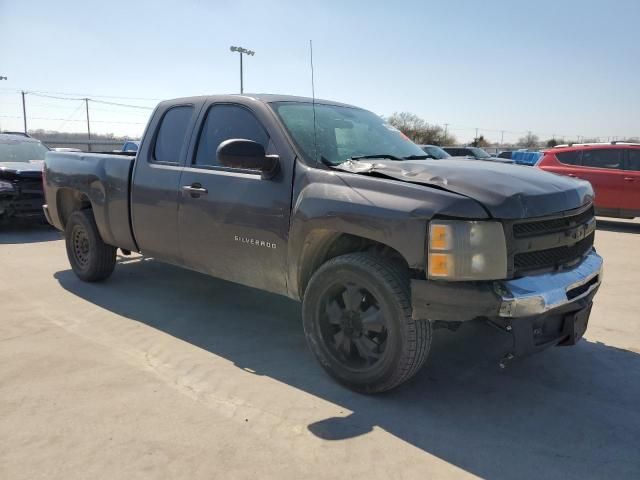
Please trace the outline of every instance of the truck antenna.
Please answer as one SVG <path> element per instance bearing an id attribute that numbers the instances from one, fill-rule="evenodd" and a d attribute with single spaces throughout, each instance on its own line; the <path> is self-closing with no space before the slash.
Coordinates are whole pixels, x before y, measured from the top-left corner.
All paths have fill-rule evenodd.
<path id="1" fill-rule="evenodd" d="M 315 96 L 314 72 L 313 57 L 313 48 L 312 41 L 310 38 L 309 42 L 310 52 L 310 62 L 311 78 L 312 100 L 313 120 L 314 142 L 314 159 L 317 163 L 319 161 L 317 149 L 317 144 L 316 121 Z"/>

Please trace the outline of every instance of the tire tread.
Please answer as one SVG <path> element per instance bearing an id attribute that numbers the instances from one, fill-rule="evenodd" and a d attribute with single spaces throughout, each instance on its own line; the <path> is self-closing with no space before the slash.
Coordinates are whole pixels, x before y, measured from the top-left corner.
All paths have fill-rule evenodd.
<path id="1" fill-rule="evenodd" d="M 430 323 L 426 320 L 416 320 L 412 318 L 412 313 L 409 277 L 407 272 L 400 268 L 389 259 L 364 252 L 356 252 L 342 255 L 329 260 L 318 269 L 313 276 L 320 275 L 328 269 L 347 265 L 358 268 L 382 280 L 400 306 L 407 327 L 402 352 L 402 358 L 394 372 L 384 383 L 376 384 L 366 389 L 367 393 L 377 393 L 392 389 L 405 382 L 415 375 L 425 364 L 430 349 L 432 336 Z M 310 287 L 313 282 L 313 277 L 309 284 Z"/>
<path id="2" fill-rule="evenodd" d="M 98 229 L 92 211 L 89 209 L 74 211 L 69 218 L 65 230 L 65 234 L 67 245 L 67 253 L 73 270 L 80 279 L 87 282 L 96 282 L 103 281 L 111 275 L 115 267 L 117 248 L 103 242 Z M 76 264 L 71 251 L 70 240 L 73 226 L 79 223 L 88 230 L 87 234 L 91 237 L 92 249 L 92 259 L 88 269 L 85 271 L 81 270 Z"/>

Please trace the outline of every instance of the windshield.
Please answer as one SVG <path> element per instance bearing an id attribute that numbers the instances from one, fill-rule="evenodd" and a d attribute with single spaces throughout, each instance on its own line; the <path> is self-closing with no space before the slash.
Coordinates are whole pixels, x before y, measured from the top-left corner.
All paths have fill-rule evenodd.
<path id="1" fill-rule="evenodd" d="M 296 143 L 308 158 L 316 162 L 322 161 L 336 166 L 354 157 L 370 156 L 393 157 L 400 159 L 415 156 L 425 157 L 422 149 L 412 142 L 402 133 L 371 112 L 356 108 L 316 104 L 315 108 L 316 128 L 315 133 L 313 126 L 314 112 L 312 103 L 284 102 L 272 104 L 275 110 Z"/>
<path id="2" fill-rule="evenodd" d="M 480 159 L 487 158 L 491 158 L 491 155 L 490 155 L 485 151 L 481 148 L 475 147 L 468 147 L 468 149 L 472 151 L 475 158 Z"/>
<path id="3" fill-rule="evenodd" d="M 452 157 L 446 151 L 441 148 L 437 146 L 431 145 L 426 145 L 421 147 L 426 154 L 430 155 L 436 159 L 446 159 Z"/>
<path id="4" fill-rule="evenodd" d="M 43 160 L 47 151 L 47 148 L 39 142 L 32 141 L 8 140 L 0 139 L 0 162 L 27 162 L 31 160 Z"/>

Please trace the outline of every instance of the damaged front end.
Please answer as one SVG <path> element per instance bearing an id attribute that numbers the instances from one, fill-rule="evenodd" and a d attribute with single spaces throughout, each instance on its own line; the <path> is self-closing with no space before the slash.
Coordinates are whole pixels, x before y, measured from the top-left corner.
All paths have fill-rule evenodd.
<path id="1" fill-rule="evenodd" d="M 17 193 L 15 189 L 13 184 L 7 181 L 0 180 L 0 218 L 4 218 L 9 216 L 12 211 L 12 206 L 15 200 Z"/>
<path id="2" fill-rule="evenodd" d="M 16 216 L 25 217 L 39 216 L 42 215 L 43 194 L 41 176 L 41 172 L 29 172 L 26 174 L 22 174 L 5 170 L 0 173 L 0 219 L 5 219 Z"/>

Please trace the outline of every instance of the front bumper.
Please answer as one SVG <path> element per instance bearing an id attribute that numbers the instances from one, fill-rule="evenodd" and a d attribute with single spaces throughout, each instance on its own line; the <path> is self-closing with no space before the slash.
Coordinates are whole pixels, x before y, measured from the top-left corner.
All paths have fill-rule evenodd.
<path id="1" fill-rule="evenodd" d="M 413 315 L 415 319 L 426 319 L 438 322 L 462 322 L 482 318 L 512 338 L 509 352 L 500 363 L 502 367 L 511 359 L 540 351 L 554 345 L 573 345 L 581 338 L 587 327 L 593 299 L 602 281 L 603 259 L 593 250 L 577 266 L 570 270 L 556 273 L 536 275 L 506 281 L 484 282 L 440 282 L 411 280 Z"/>
<path id="2" fill-rule="evenodd" d="M 503 320 L 545 315 L 561 311 L 573 310 L 572 306 L 578 307 L 584 303 L 582 300 L 594 296 L 602 281 L 603 263 L 602 259 L 593 249 L 579 264 L 570 270 L 545 274 L 528 276 L 511 280 L 487 282 L 455 282 L 416 280 L 411 281 L 413 317 L 417 319 L 427 319 L 435 321 L 449 321 L 462 322 L 480 318 L 492 320 Z"/>

